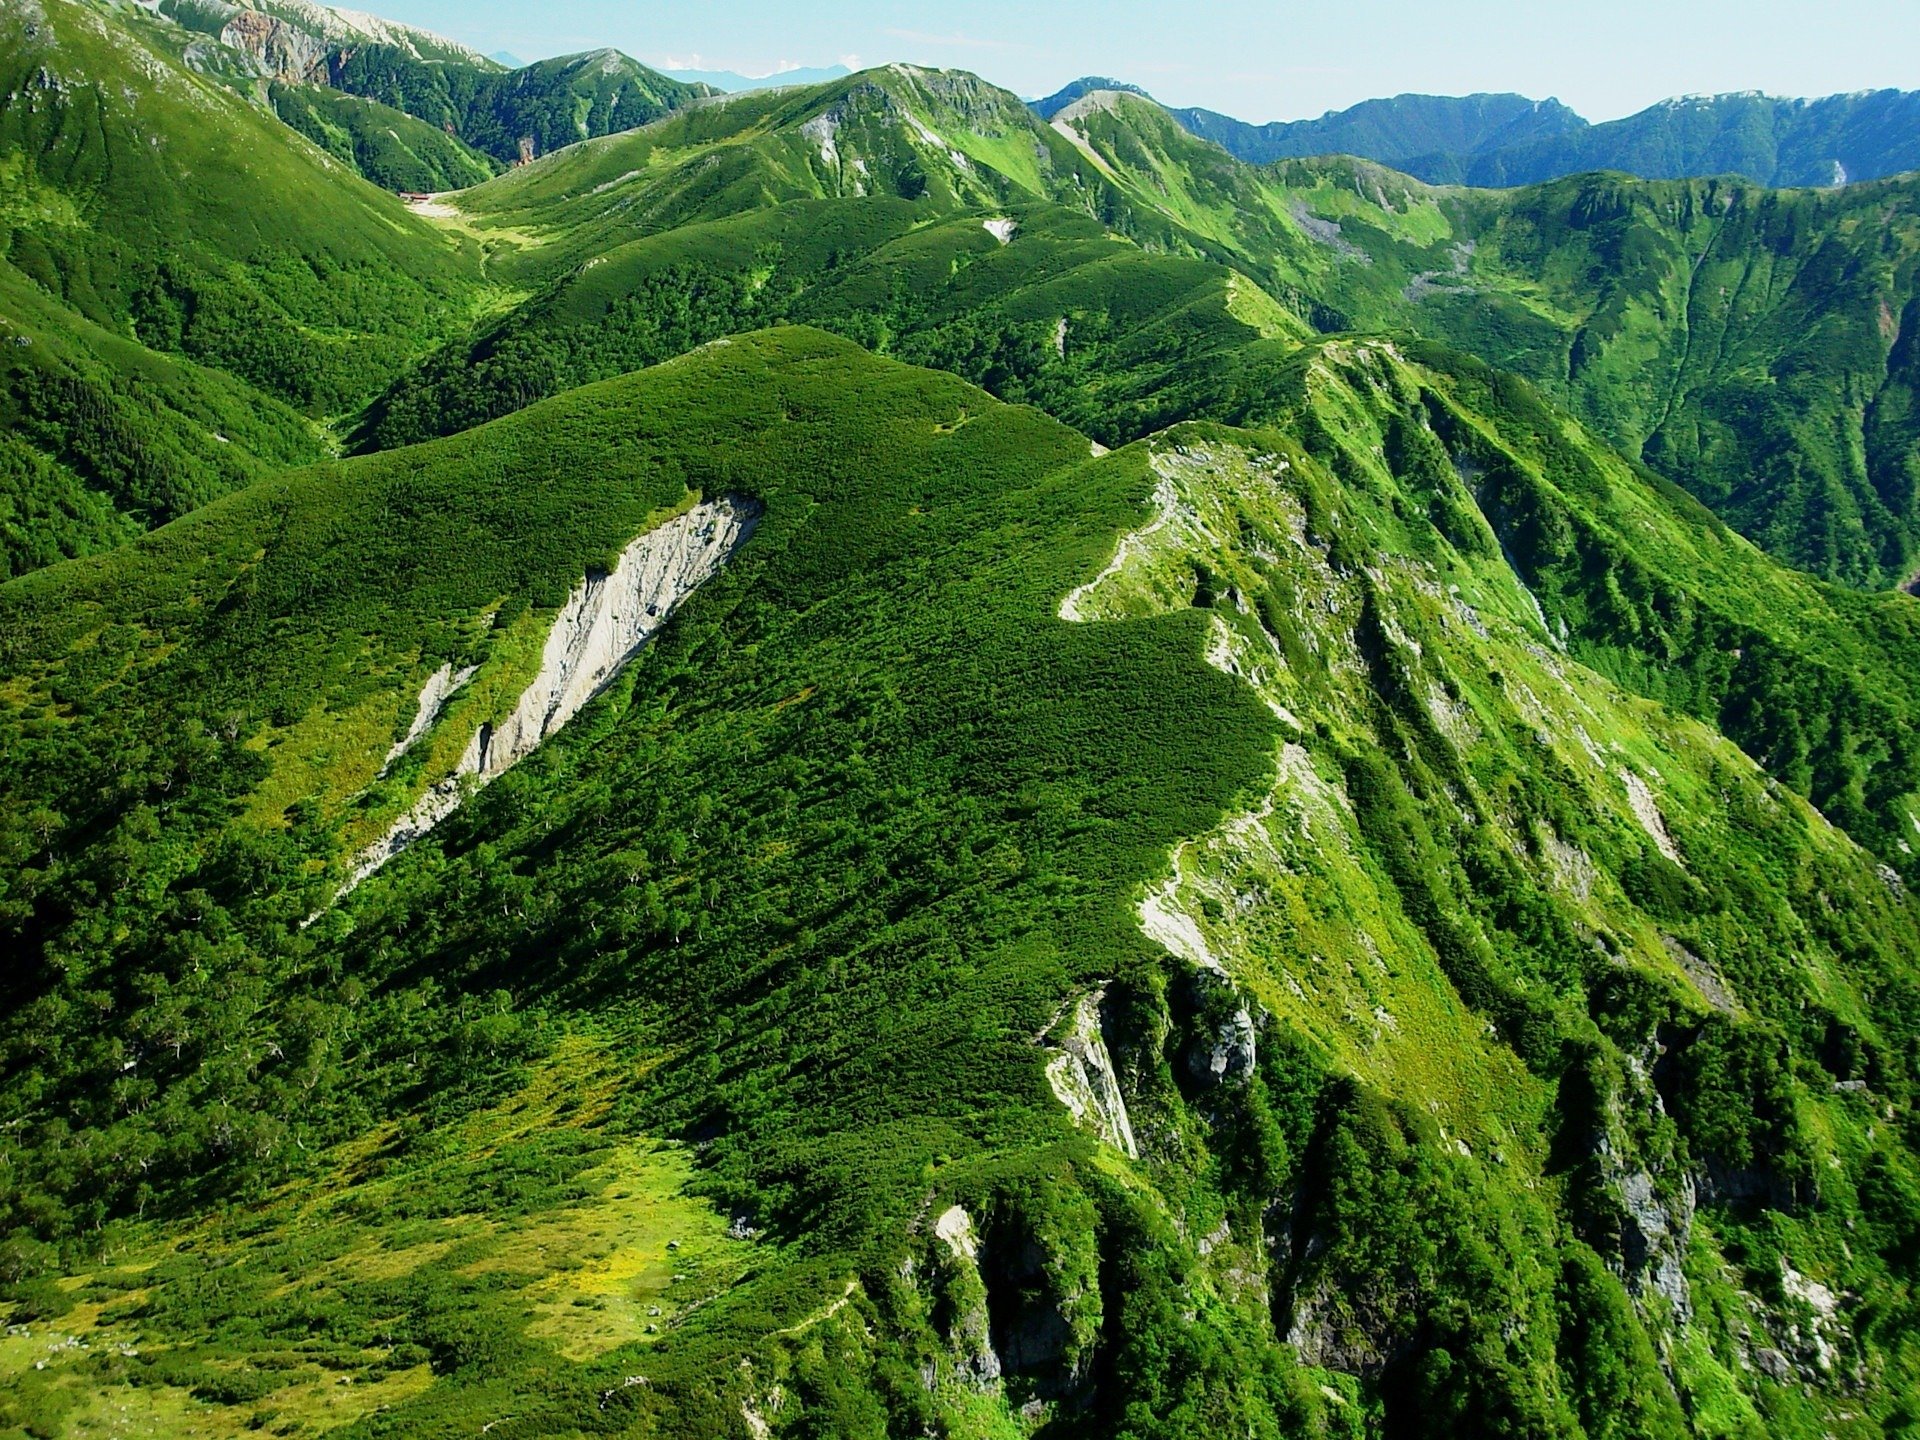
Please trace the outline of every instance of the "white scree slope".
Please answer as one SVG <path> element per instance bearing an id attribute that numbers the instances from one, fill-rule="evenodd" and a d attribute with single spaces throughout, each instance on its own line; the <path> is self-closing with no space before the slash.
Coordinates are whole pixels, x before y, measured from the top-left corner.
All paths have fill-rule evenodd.
<path id="1" fill-rule="evenodd" d="M 453 774 L 430 788 L 382 837 L 360 855 L 342 896 L 431 830 L 458 806 L 465 795 L 499 776 L 563 726 L 603 690 L 694 590 L 719 571 L 751 534 L 760 514 L 759 504 L 736 494 L 697 505 L 629 543 L 611 574 L 591 574 L 572 592 L 548 634 L 539 671 L 510 714 L 497 725 L 482 723 L 475 732 Z"/>

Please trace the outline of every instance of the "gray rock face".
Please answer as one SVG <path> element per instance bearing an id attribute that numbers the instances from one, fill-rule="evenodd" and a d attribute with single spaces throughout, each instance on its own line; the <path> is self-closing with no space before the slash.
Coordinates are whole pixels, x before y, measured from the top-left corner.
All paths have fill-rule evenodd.
<path id="1" fill-rule="evenodd" d="M 1628 1056 L 1626 1088 L 1608 1098 L 1604 1126 L 1591 1140 L 1601 1190 L 1618 1220 L 1618 1252 L 1610 1257 L 1612 1266 L 1635 1296 L 1660 1296 L 1668 1302 L 1675 1323 L 1685 1326 L 1693 1316 L 1691 1290 L 1682 1266 L 1700 1196 L 1693 1175 L 1682 1173 L 1671 1195 L 1663 1196 L 1655 1174 L 1663 1166 L 1659 1158 L 1635 1154 L 1623 1111 L 1626 1105 L 1642 1107 L 1657 1116 L 1666 1110 L 1642 1063 Z"/>
<path id="2" fill-rule="evenodd" d="M 316 37 L 277 18 L 242 8 L 221 28 L 221 43 L 252 56 L 267 78 L 290 84 L 326 79 L 328 50 Z"/>
<path id="3" fill-rule="evenodd" d="M 1132 1159 L 1139 1154 L 1126 1104 L 1104 1034 L 1102 1013 L 1105 991 L 1093 991 L 1079 1000 L 1065 1021 L 1055 1027 L 1052 1042 L 1056 1048 L 1045 1069 L 1050 1086 L 1077 1122 L 1095 1130 L 1105 1141 Z"/>
<path id="4" fill-rule="evenodd" d="M 1622 1175 L 1618 1187 L 1628 1220 L 1622 1227 L 1622 1259 L 1629 1276 L 1640 1290 L 1661 1295 L 1669 1302 L 1678 1321 L 1685 1325 L 1692 1317 L 1691 1292 L 1682 1265 L 1696 1203 L 1695 1189 L 1690 1176 L 1682 1179 L 1679 1196 L 1670 1206 L 1662 1203 L 1656 1193 L 1652 1177 L 1644 1170 L 1635 1170 Z"/>
<path id="5" fill-rule="evenodd" d="M 1395 1297 L 1392 1304 L 1383 1304 L 1378 1296 L 1358 1297 L 1344 1294 L 1332 1278 L 1323 1276 L 1312 1292 L 1296 1298 L 1286 1339 L 1304 1364 L 1376 1380 L 1392 1360 L 1405 1351 L 1405 1342 L 1392 1339 L 1394 1307 L 1413 1304 L 1411 1295 Z"/>
<path id="6" fill-rule="evenodd" d="M 450 699 L 470 682 L 476 672 L 476 667 L 467 667 L 456 673 L 449 662 L 428 677 L 417 700 L 416 713 L 405 736 L 390 749 L 380 773 L 384 777 L 391 769 L 437 722 Z"/>
<path id="7" fill-rule="evenodd" d="M 945 1338 L 952 1351 L 955 1368 L 965 1383 L 982 1390 L 996 1389 L 1003 1374 L 1002 1361 L 992 1342 L 985 1284 L 979 1269 L 979 1243 L 969 1211 L 957 1204 L 944 1211 L 935 1222 L 934 1235 L 946 1247 L 945 1263 L 950 1272 L 946 1287 Z"/>
<path id="8" fill-rule="evenodd" d="M 760 513 L 756 503 L 732 494 L 696 505 L 631 542 L 610 574 L 588 576 L 572 593 L 548 633 L 539 670 L 510 713 L 497 724 L 479 724 L 453 774 L 432 786 L 383 838 L 363 852 L 342 895 L 430 831 L 457 808 L 467 794 L 498 777 L 562 727 L 607 686 L 693 591 L 719 571 L 751 534 Z M 423 708 L 431 701 L 442 704 L 445 697 L 422 695 Z"/>
<path id="9" fill-rule="evenodd" d="M 1253 1071 L 1256 1058 L 1256 1029 L 1250 1012 L 1242 1005 L 1219 1024 L 1210 1039 L 1204 1038 L 1191 1045 L 1187 1053 L 1187 1064 L 1194 1077 L 1204 1083 L 1237 1085 L 1244 1084 Z"/>

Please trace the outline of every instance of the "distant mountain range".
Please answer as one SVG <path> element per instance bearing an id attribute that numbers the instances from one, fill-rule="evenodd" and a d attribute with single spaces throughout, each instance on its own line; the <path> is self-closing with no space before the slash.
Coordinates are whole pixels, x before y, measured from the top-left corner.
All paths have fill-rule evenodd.
<path id="1" fill-rule="evenodd" d="M 1511 93 L 1453 97 L 1408 94 L 1370 101 L 1311 120 L 1255 125 L 1208 109 L 1166 107 L 1183 127 L 1253 164 L 1325 154 L 1349 154 L 1384 163 L 1431 183 L 1500 187 L 1536 183 L 1586 171 L 1617 170 L 1653 180 L 1735 174 L 1772 186 L 1826 186 L 1893 175 L 1920 168 L 1920 92 L 1881 90 L 1807 100 L 1772 97 L 1755 92 L 1675 98 L 1616 121 L 1593 125 L 1556 99 L 1535 100 Z M 1033 105 L 1047 119 L 1092 92 L 1113 91 L 1146 95 L 1138 86 L 1087 76 Z"/>
<path id="2" fill-rule="evenodd" d="M 787 86 L 821 84 L 844 77 L 852 73 L 845 65 L 835 65 L 826 67 L 802 67 L 756 77 L 724 70 L 667 69 L 661 72 L 671 78 L 689 84 L 704 84 L 729 93 L 746 92 Z"/>
<path id="3" fill-rule="evenodd" d="M 715 92 L 714 87 L 672 79 L 611 48 L 523 63 L 505 51 L 488 56 L 433 32 L 308 0 L 259 0 L 255 9 L 218 0 L 158 0 L 152 10 L 187 36 L 192 66 L 201 74 L 249 89 L 260 86 L 279 118 L 381 188 L 403 191 L 446 191 L 479 183 L 499 170 L 569 144 L 639 126 Z"/>

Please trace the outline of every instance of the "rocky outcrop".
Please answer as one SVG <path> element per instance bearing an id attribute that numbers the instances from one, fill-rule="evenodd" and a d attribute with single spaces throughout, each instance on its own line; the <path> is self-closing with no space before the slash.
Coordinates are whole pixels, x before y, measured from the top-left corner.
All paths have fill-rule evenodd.
<path id="1" fill-rule="evenodd" d="M 1210 1037 L 1204 1037 L 1189 1049 L 1187 1059 L 1190 1072 L 1204 1083 L 1242 1084 L 1253 1071 L 1256 1055 L 1256 1034 L 1253 1020 L 1248 1010 L 1242 1005 L 1220 1022 Z"/>
<path id="2" fill-rule="evenodd" d="M 760 514 L 757 503 L 732 495 L 700 504 L 632 541 L 611 573 L 591 574 L 570 595 L 548 634 L 539 671 L 506 718 L 478 725 L 453 773 L 431 787 L 386 835 L 360 855 L 343 895 L 434 828 L 471 792 L 502 774 L 566 724 L 616 676 L 696 588 L 719 571 L 750 535 Z"/>
<path id="3" fill-rule="evenodd" d="M 968 1388 L 1013 1400 L 1033 1416 L 1036 1406 L 1060 1402 L 1076 1406 L 1086 1400 L 1105 1312 L 1099 1282 L 1095 1215 L 1091 1209 L 1072 1217 L 1029 1213 L 1030 1195 L 1004 1193 L 985 1202 L 979 1218 L 966 1205 L 950 1204 L 933 1219 L 923 1260 L 908 1258 L 900 1273 L 928 1296 L 930 1320 L 946 1354 L 925 1372 L 929 1389 L 945 1374 Z"/>
<path id="4" fill-rule="evenodd" d="M 221 43 L 253 57 L 267 78 L 284 83 L 325 82 L 328 77 L 328 46 L 314 35 L 283 20 L 254 10 L 242 9 L 226 22 L 220 33 Z"/>
<path id="5" fill-rule="evenodd" d="M 995 1389 L 1003 1374 L 1001 1359 L 992 1346 L 986 1286 L 978 1265 L 980 1244 L 969 1211 L 957 1204 L 944 1211 L 935 1222 L 934 1233 L 946 1251 L 937 1268 L 941 1280 L 938 1311 L 939 1328 L 950 1349 L 956 1372 L 965 1383 L 977 1389 Z"/>
<path id="6" fill-rule="evenodd" d="M 1688 1244 L 1697 1199 L 1691 1177 L 1682 1176 L 1677 1195 L 1667 1201 L 1657 1193 L 1652 1175 L 1642 1168 L 1623 1172 L 1617 1179 L 1617 1192 L 1625 1217 L 1621 1227 L 1621 1262 L 1632 1288 L 1641 1295 L 1658 1295 L 1667 1302 L 1677 1323 L 1688 1324 L 1693 1314 L 1691 1291 L 1681 1263 Z"/>
<path id="7" fill-rule="evenodd" d="M 1064 1020 L 1055 1026 L 1051 1042 L 1054 1050 L 1045 1070 L 1053 1092 L 1078 1123 L 1094 1130 L 1102 1139 L 1132 1159 L 1139 1154 L 1126 1104 L 1105 1037 L 1103 1017 L 1104 990 L 1083 996 Z"/>
<path id="8" fill-rule="evenodd" d="M 1244 1085 L 1253 1073 L 1257 1056 L 1257 1025 L 1238 988 L 1222 970 L 1198 969 L 1189 977 L 1194 1006 L 1192 1025 L 1196 1035 L 1186 1046 L 1186 1066 L 1191 1077 L 1206 1087 Z"/>
<path id="9" fill-rule="evenodd" d="M 1636 1145 L 1632 1137 L 1636 1130 L 1655 1135 L 1663 1128 L 1667 1110 L 1641 1059 L 1627 1055 L 1624 1071 L 1598 1094 L 1590 1143 L 1593 1222 L 1586 1234 L 1634 1296 L 1644 1302 L 1656 1297 L 1664 1301 L 1672 1322 L 1683 1327 L 1693 1319 L 1693 1297 L 1683 1266 L 1700 1197 L 1693 1176 L 1682 1168 L 1672 1154 Z M 1629 1112 L 1639 1113 L 1639 1125 L 1629 1123 Z"/>
<path id="10" fill-rule="evenodd" d="M 448 662 L 428 677 L 418 698 L 415 716 L 406 733 L 389 751 L 381 771 L 383 777 L 438 720 L 448 701 L 469 682 L 477 672 L 477 667 L 467 667 L 456 673 Z"/>

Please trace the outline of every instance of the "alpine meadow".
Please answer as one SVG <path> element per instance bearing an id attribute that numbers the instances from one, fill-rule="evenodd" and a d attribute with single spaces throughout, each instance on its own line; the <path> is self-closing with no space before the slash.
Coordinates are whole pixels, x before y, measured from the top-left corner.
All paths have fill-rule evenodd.
<path id="1" fill-rule="evenodd" d="M 1602 124 L 1522 95 L 1393 96 L 1311 120 L 1256 125 L 1091 77 L 1031 103 L 970 72 L 897 64 L 726 94 L 605 48 L 513 66 L 410 24 L 307 0 L 0 0 L 0 1440 L 194 1436 L 1400 1440 L 1920 1440 L 1920 93 L 1689 97 Z"/>

